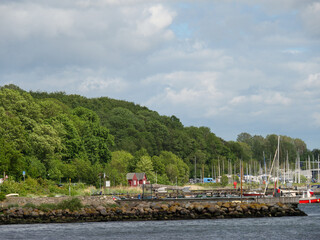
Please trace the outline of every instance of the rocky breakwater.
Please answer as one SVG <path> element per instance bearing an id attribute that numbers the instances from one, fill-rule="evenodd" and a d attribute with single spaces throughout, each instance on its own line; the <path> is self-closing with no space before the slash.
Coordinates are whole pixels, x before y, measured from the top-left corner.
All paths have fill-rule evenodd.
<path id="1" fill-rule="evenodd" d="M 75 222 L 122 221 L 127 220 L 167 220 L 190 219 L 211 219 L 261 217 L 303 216 L 307 215 L 297 208 L 297 204 L 289 204 L 285 205 L 280 203 L 271 205 L 270 204 L 248 203 L 236 203 L 232 202 L 222 203 L 198 202 L 190 203 L 168 202 L 137 202 L 134 206 L 89 206 L 74 210 L 64 209 L 45 210 L 34 207 L 20 207 L 4 208 L 0 209 L 0 224 L 36 223 L 52 223 Z"/>

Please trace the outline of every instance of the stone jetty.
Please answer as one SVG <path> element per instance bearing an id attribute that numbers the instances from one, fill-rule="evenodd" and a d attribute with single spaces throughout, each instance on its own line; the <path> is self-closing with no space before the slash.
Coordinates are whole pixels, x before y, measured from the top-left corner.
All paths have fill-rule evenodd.
<path id="1" fill-rule="evenodd" d="M 279 203 L 275 204 L 253 203 L 229 202 L 183 202 L 151 202 L 137 201 L 133 204 L 121 206 L 116 204 L 111 205 L 87 206 L 72 211 L 68 209 L 44 210 L 39 210 L 36 206 L 30 207 L 6 207 L 0 208 L 0 224 L 50 223 L 90 222 L 111 221 L 156 220 L 171 220 L 194 219 L 216 219 L 239 218 L 272 217 L 295 216 L 307 216 L 304 212 L 299 209 L 297 204 L 285 204 Z"/>

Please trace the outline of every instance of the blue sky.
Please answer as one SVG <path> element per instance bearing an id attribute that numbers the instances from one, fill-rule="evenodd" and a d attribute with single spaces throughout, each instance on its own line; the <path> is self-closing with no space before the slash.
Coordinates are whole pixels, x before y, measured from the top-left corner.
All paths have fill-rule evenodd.
<path id="1" fill-rule="evenodd" d="M 164 115 L 176 115 L 185 126 L 206 126 L 219 136 L 226 140 L 235 140 L 240 132 L 246 132 L 255 135 L 279 134 L 301 139 L 306 142 L 309 149 L 320 148 L 320 1 L 312 0 L 262 0 L 258 1 L 242 0 L 181 1 L 177 0 L 67 0 L 63 1 L 53 0 L 44 1 L 36 0 L 13 1 L 1 0 L 0 8 L 0 85 L 15 84 L 26 90 L 54 92 L 59 91 L 91 97 L 105 96 L 130 101 L 145 106 Z"/>

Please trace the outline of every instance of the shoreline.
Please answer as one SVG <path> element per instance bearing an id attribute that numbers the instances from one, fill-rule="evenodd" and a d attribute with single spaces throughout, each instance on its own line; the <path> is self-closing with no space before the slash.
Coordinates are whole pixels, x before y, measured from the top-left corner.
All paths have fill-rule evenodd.
<path id="1" fill-rule="evenodd" d="M 0 210 L 0 224 L 23 224 L 46 223 L 61 223 L 84 222 L 130 221 L 170 220 L 210 219 L 246 218 L 269 217 L 298 216 L 308 216 L 298 208 L 298 204 L 285 204 L 279 203 L 275 204 L 253 203 L 225 202 L 190 202 L 182 203 L 173 201 L 169 202 L 147 202 L 137 201 L 133 204 L 129 205 L 119 205 L 113 204 L 113 206 L 107 205 L 86 206 L 72 211 L 68 209 L 58 209 L 50 210 L 38 209 L 37 206 L 31 207 L 5 207 Z"/>

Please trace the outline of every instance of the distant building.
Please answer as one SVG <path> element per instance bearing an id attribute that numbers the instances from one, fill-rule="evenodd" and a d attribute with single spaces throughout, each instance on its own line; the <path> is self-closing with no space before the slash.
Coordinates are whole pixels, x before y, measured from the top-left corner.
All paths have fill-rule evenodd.
<path id="1" fill-rule="evenodd" d="M 136 187 L 140 185 L 147 184 L 148 182 L 147 183 L 147 178 L 145 173 L 127 173 L 126 178 L 128 182 L 128 185 L 132 187 Z"/>

